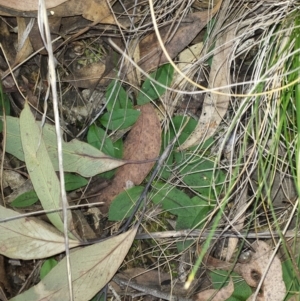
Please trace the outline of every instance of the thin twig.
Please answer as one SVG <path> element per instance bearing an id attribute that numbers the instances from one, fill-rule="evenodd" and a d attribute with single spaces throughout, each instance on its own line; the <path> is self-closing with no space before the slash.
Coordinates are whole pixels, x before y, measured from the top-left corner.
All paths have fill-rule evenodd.
<path id="1" fill-rule="evenodd" d="M 178 296 L 175 296 L 171 294 L 163 292 L 157 289 L 148 287 L 145 285 L 138 284 L 134 281 L 130 280 L 130 281 L 123 279 L 119 276 L 115 276 L 112 280 L 120 286 L 128 286 L 132 288 L 152 296 L 162 299 L 172 301 L 192 301 L 192 299 L 182 297 Z"/>

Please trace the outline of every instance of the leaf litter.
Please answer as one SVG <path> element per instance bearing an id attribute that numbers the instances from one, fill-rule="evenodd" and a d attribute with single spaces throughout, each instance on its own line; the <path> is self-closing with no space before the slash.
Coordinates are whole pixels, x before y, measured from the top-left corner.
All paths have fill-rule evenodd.
<path id="1" fill-rule="evenodd" d="M 158 121 L 152 122 L 148 128 L 148 133 L 145 140 L 150 140 L 141 144 L 142 139 L 136 139 L 137 136 L 143 138 L 145 131 L 134 125 L 125 140 L 125 149 L 124 158 L 128 160 L 140 161 L 140 163 L 129 163 L 119 168 L 113 181 L 113 186 L 106 190 L 102 191 L 102 195 L 96 199 L 107 198 L 107 207 L 104 207 L 104 211 L 108 210 L 108 206 L 113 196 L 118 194 L 133 183 L 135 185 L 140 185 L 145 179 L 155 162 L 142 162 L 146 159 L 154 159 L 158 157 L 160 148 L 161 134 L 161 129 Z M 72 21 L 68 20 L 62 27 L 59 19 L 56 25 L 61 29 L 63 27 L 64 33 L 68 35 L 72 39 L 77 35 L 84 34 L 95 26 L 99 22 L 103 23 L 118 24 L 123 29 L 131 25 L 134 18 L 125 20 L 124 15 L 132 10 L 123 7 L 123 17 L 115 18 L 110 7 L 108 8 L 107 3 L 102 3 L 104 15 L 98 14 L 98 10 L 94 9 L 93 5 L 94 1 L 89 1 L 90 8 L 82 8 L 81 4 L 70 6 L 58 6 L 53 11 L 58 16 L 63 16 L 76 14 L 83 15 L 77 19 L 79 28 L 75 31 L 72 27 Z M 211 15 L 206 11 L 194 14 L 190 14 L 182 19 L 180 23 L 173 22 L 172 25 L 161 26 L 160 31 L 163 37 L 166 48 L 173 59 L 179 54 L 208 22 L 217 11 L 219 5 L 223 4 L 223 11 L 226 11 L 224 3 L 228 3 L 228 1 L 219 1 L 212 11 Z M 217 95 L 213 93 L 207 93 L 201 115 L 198 121 L 198 126 L 190 138 L 184 142 L 184 144 L 178 147 L 181 152 L 185 152 L 184 148 L 189 148 L 194 144 L 198 145 L 199 141 L 203 141 L 210 136 L 214 136 L 226 118 L 227 109 L 229 105 L 229 97 L 225 95 Z M 210 69 L 209 81 L 209 87 L 223 87 L 222 92 L 229 93 L 230 91 L 227 86 L 230 81 L 231 74 L 229 74 L 230 67 L 229 62 L 230 51 L 234 51 L 234 40 L 236 37 L 232 27 L 225 27 L 225 33 L 227 29 L 228 36 L 222 34 L 216 39 L 215 50 L 220 46 L 221 52 L 215 51 Z M 74 158 L 66 166 L 66 170 L 79 173 L 85 176 L 91 176 L 110 169 L 106 166 L 103 170 L 94 166 L 103 154 L 98 152 L 93 159 L 85 161 L 84 158 L 90 159 L 95 154 L 92 149 L 77 140 L 70 142 L 65 142 L 65 146 L 67 150 L 66 157 Z M 166 62 L 165 57 L 161 55 L 160 47 L 156 42 L 152 45 L 149 41 L 150 37 L 154 42 L 156 39 L 155 34 L 149 30 L 150 34 L 140 39 L 135 37 L 134 41 L 140 44 L 133 53 L 129 52 L 136 62 L 141 58 L 141 66 L 147 71 L 154 70 L 161 64 Z M 115 77 L 118 67 L 122 78 L 126 80 L 126 69 L 121 69 L 122 64 L 113 66 L 109 71 L 106 63 L 93 63 L 87 68 L 83 68 L 81 75 L 85 81 L 80 83 L 80 78 L 75 78 L 74 87 L 77 88 L 83 86 L 94 90 L 99 81 L 101 85 L 106 85 L 106 80 L 111 77 Z M 266 267 L 266 263 L 270 258 L 271 248 L 267 245 L 263 245 L 259 240 L 256 245 L 252 243 L 252 248 L 257 252 L 243 267 L 248 267 L 243 270 L 241 262 L 237 264 L 235 270 L 240 267 L 240 273 L 248 283 L 253 285 L 258 282 L 253 280 L 253 275 L 262 275 Z M 263 283 L 262 290 L 258 296 L 259 300 L 280 300 L 284 298 L 285 290 L 280 272 L 281 265 L 279 260 L 276 256 L 270 267 L 270 271 L 278 276 L 276 278 L 280 292 L 277 296 L 272 295 L 272 288 L 275 282 L 270 280 L 267 273 Z M 8 119 L 8 148 L 12 154 L 24 160 L 24 154 L 21 142 L 22 134 L 16 130 L 11 130 L 9 123 L 13 122 L 15 127 L 19 128 L 18 119 L 10 117 Z M 229 296 L 233 294 L 233 285 L 231 277 L 229 283 L 218 291 L 207 290 L 200 293 L 201 297 L 205 299 L 207 294 L 215 294 L 212 300 L 226 300 Z M 44 128 L 45 133 L 44 137 L 45 141 L 44 154 L 48 153 L 56 171 L 54 155 L 56 151 L 53 135 L 48 142 L 46 131 L 49 127 L 46 124 Z M 228 262 L 234 260 L 235 250 L 239 240 L 236 237 L 231 239 L 227 250 L 227 255 L 221 254 Z M 242 216 L 240 220 L 233 220 L 233 222 L 240 222 L 236 228 L 234 224 L 232 229 L 236 231 L 242 231 L 248 221 L 246 214 L 249 212 L 244 211 L 245 215 Z M 28 44 L 28 48 L 18 53 L 19 57 L 15 62 L 17 63 L 27 57 L 32 51 Z M 233 270 L 233 267 L 230 262 L 225 263 L 220 260 L 216 267 L 221 268 L 229 264 Z M 104 29 L 98 28 L 98 36 L 104 32 L 111 29 L 110 25 L 106 25 Z M 111 158 L 107 158 L 112 160 L 112 166 L 117 167 L 124 163 Z M 83 20 L 85 17 L 94 22 L 90 28 Z M 19 143 L 10 146 L 11 139 L 15 133 L 19 133 L 13 139 Z M 136 81 L 128 76 L 128 83 L 140 83 L 140 78 Z M 32 48 L 37 49 L 38 45 L 32 36 L 30 42 L 34 44 Z M 153 109 L 153 105 L 147 104 L 151 109 L 145 112 L 151 116 Z M 19 19 L 19 23 L 24 31 L 24 27 L 23 20 Z M 25 16 L 32 16 L 33 12 L 24 12 Z M 12 14 L 11 7 L 7 9 L 14 17 L 20 13 Z M 62 295 L 67 298 L 67 290 L 63 290 Z M 149 59 L 151 52 L 154 53 L 154 60 Z M 142 21 L 140 16 L 136 16 L 135 21 Z M 126 47 L 120 42 L 120 47 L 125 51 Z M 130 135 L 136 135 L 135 139 L 130 140 Z M 225 24 L 219 15 L 221 26 Z M 204 44 L 203 53 L 207 50 L 207 45 Z M 85 149 L 77 155 L 77 149 Z M 200 52 L 198 52 L 195 58 L 199 60 Z M 172 184 L 175 183 L 174 179 L 179 175 L 175 173 Z M 98 75 L 100 79 L 90 79 Z M 88 71 L 94 68 L 93 74 Z M 183 84 L 179 89 L 185 89 Z M 178 24 L 178 31 L 174 30 Z M 134 157 L 138 153 L 140 157 Z M 194 3 L 193 8 L 198 6 Z M 76 80 L 78 80 L 78 84 L 76 87 Z M 176 212 L 180 210 L 175 207 Z M 21 218 L 21 225 L 24 222 Z M 28 86 L 31 81 L 27 81 Z M 129 145 L 133 145 L 131 150 Z M 118 261 L 118 266 L 122 263 Z M 197 295 L 192 296 L 197 299 Z M 228 47 L 224 48 L 225 43 Z M 44 231 L 43 226 L 40 229 Z M 263 254 L 269 254 L 264 257 Z M 270 297 L 276 299 L 267 299 Z M 104 60 L 105 56 L 100 59 Z M 198 193 L 202 194 L 199 189 Z M 194 26 L 195 30 L 191 30 Z M 241 211 L 245 210 L 241 207 Z M 106 56 L 110 58 L 113 56 Z"/>

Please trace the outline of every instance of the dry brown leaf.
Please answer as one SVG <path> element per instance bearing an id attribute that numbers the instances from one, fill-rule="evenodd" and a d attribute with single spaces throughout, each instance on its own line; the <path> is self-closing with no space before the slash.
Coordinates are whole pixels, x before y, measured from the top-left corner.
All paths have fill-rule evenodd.
<path id="1" fill-rule="evenodd" d="M 39 0 L 21 0 L 23 1 L 15 0 L 9 0 L 11 1 L 4 0 L 0 0 L 0 8 L 1 10 L 1 6 L 12 9 L 12 10 L 27 11 L 33 11 L 38 9 L 38 4 Z M 67 1 L 68 0 L 45 0 L 45 4 L 47 9 L 52 8 L 57 6 Z"/>
<path id="2" fill-rule="evenodd" d="M 171 58 L 173 58 L 179 54 L 184 48 L 186 48 L 197 35 L 206 25 L 218 10 L 223 0 L 220 0 L 210 13 L 206 11 L 197 12 L 190 15 L 182 20 L 176 32 L 173 36 L 170 41 L 165 41 L 168 39 L 170 30 L 172 25 L 166 26 L 161 29 L 160 32 L 162 39 L 165 43 L 166 50 L 167 50 Z M 168 61 L 162 51 L 159 43 L 156 36 L 155 32 L 154 32 L 144 38 L 140 43 L 140 55 L 141 59 L 138 64 L 143 69 L 147 72 L 156 69 L 161 65 Z"/>
<path id="3" fill-rule="evenodd" d="M 208 301 L 206 300 L 215 301 L 222 301 L 226 300 L 231 296 L 234 291 L 234 285 L 232 279 L 230 278 L 228 285 L 219 290 L 213 289 L 209 289 L 201 292 L 196 295 L 195 295 L 193 299 L 196 301 Z"/>
<path id="4" fill-rule="evenodd" d="M 177 150 L 183 150 L 211 137 L 215 132 L 227 110 L 230 98 L 229 96 L 230 92 L 229 86 L 219 90 L 219 91 L 228 95 L 221 95 L 213 93 L 207 93 L 204 100 L 202 112 L 200 118 L 196 127 L 192 134 L 188 138 Z M 236 25 L 234 23 L 226 32 L 222 32 L 220 37 L 217 39 L 215 47 L 218 51 L 213 58 L 209 80 L 209 88 L 228 86 L 230 77 L 229 73 L 230 71 L 229 61 L 228 57 L 232 51 L 236 29 Z"/>
<path id="5" fill-rule="evenodd" d="M 83 1 L 73 0 L 68 0 L 68 1 L 59 6 L 52 10 L 55 16 L 64 17 L 68 16 L 81 15 L 85 18 L 92 21 L 96 21 L 100 23 L 111 24 L 116 24 L 115 20 L 108 5 L 106 0 L 87 0 Z"/>
<path id="6" fill-rule="evenodd" d="M 123 159 L 126 160 L 141 162 L 145 160 L 154 160 L 152 162 L 144 163 L 125 164 L 123 167 L 119 167 L 113 180 L 112 184 L 102 191 L 102 194 L 93 201 L 96 202 L 106 202 L 105 207 L 101 208 L 101 211 L 107 212 L 111 201 L 131 183 L 138 185 L 143 181 L 150 171 L 155 163 L 154 159 L 158 157 L 161 145 L 161 129 L 158 117 L 152 105 L 150 103 L 139 107 L 141 114 L 139 118 L 127 136 L 124 143 L 124 150 Z"/>
<path id="7" fill-rule="evenodd" d="M 258 283 L 265 272 L 269 263 L 272 254 L 272 250 L 269 245 L 262 241 L 257 241 L 252 244 L 252 246 L 255 252 L 252 256 L 250 263 L 241 264 L 237 264 L 235 271 L 239 273 L 249 285 L 253 287 L 257 287 Z M 286 293 L 285 283 L 284 285 L 283 279 L 281 262 L 277 256 L 275 256 L 271 264 L 269 269 L 263 282 L 262 288 L 262 292 L 256 300 L 267 301 L 283 301 Z M 253 300 L 253 295 L 248 298 L 248 300 Z"/>
<path id="8" fill-rule="evenodd" d="M 87 0 L 83 1 L 73 0 L 53 0 L 46 2 L 46 7 L 51 9 L 51 15 L 55 17 L 66 17 L 70 16 L 81 15 L 85 18 L 94 22 L 109 24 L 116 24 L 116 20 L 114 18 L 108 5 L 106 0 Z M 16 1 L 17 0 L 9 1 L 10 4 L 7 5 L 8 1 L 0 0 L 0 15 L 17 16 L 32 17 L 36 17 L 36 12 L 38 8 L 38 0 Z M 55 5 L 51 4 L 54 2 Z"/>

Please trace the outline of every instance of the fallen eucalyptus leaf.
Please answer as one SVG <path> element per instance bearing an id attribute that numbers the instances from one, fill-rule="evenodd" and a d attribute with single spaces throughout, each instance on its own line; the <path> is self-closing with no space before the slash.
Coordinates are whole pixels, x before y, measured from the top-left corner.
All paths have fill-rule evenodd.
<path id="1" fill-rule="evenodd" d="M 78 250 L 70 254 L 72 284 L 74 295 L 74 300 L 87 301 L 91 299 L 94 295 L 104 287 L 117 271 L 128 251 L 136 235 L 137 227 L 127 232 L 104 241 Z M 11 301 L 19 301 L 30 300 L 32 301 L 69 300 L 68 276 L 66 266 L 66 257 L 46 275 L 40 283 L 31 288 L 27 291 L 11 299 Z"/>
<path id="2" fill-rule="evenodd" d="M 121 160 L 116 160 L 111 157 L 106 155 L 92 146 L 88 144 L 75 139 L 67 143 L 63 141 L 62 145 L 63 151 L 64 171 L 77 173 L 85 177 L 90 177 L 103 172 L 108 171 L 123 165 L 123 164 L 127 163 Z M 21 141 L 19 119 L 14 117 L 7 116 L 6 119 L 7 132 L 6 143 L 6 152 L 10 153 L 22 161 L 24 161 L 24 154 Z M 57 150 L 56 141 L 56 135 L 54 126 L 46 124 L 43 127 L 43 138 L 50 158 L 55 170 L 58 170 Z"/>
<path id="3" fill-rule="evenodd" d="M 24 108 L 20 115 L 20 129 L 22 144 L 24 152 L 26 166 L 29 174 L 37 195 L 39 198 L 42 205 L 45 210 L 50 210 L 62 208 L 60 183 L 54 169 L 45 145 L 42 134 L 42 129 L 36 122 L 27 102 L 25 102 Z M 64 231 L 64 226 L 62 214 L 60 211 L 51 213 L 47 213 L 47 216 L 53 225 L 62 232 Z M 72 216 L 69 210 L 67 214 L 68 228 L 70 229 L 72 222 Z"/>
<path id="4" fill-rule="evenodd" d="M 63 252 L 65 248 L 64 236 L 59 231 L 49 224 L 34 217 L 22 217 L 22 215 L 17 212 L 7 208 L 0 206 L 0 254 L 10 258 L 28 260 L 45 258 Z M 70 239 L 69 242 L 69 247 L 72 248 L 79 245 L 78 241 Z M 3 221 L 9 218 L 13 219 L 10 221 Z"/>

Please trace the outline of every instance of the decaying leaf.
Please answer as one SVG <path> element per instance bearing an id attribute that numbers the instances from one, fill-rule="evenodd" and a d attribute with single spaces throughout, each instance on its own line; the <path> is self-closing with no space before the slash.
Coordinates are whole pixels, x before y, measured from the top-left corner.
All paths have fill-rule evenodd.
<path id="1" fill-rule="evenodd" d="M 64 171 L 77 173 L 85 177 L 90 177 L 118 167 L 126 163 L 125 161 L 115 159 L 106 155 L 94 147 L 88 144 L 75 139 L 67 143 L 63 141 L 62 145 L 63 149 Z M 7 116 L 6 121 L 7 128 L 6 139 L 6 152 L 10 153 L 23 162 L 25 159 L 20 134 L 20 124 L 18 118 Z M 43 139 L 45 143 L 47 151 L 55 170 L 58 171 L 57 149 L 55 127 L 48 124 L 43 125 Z"/>
<path id="2" fill-rule="evenodd" d="M 222 32 L 220 37 L 217 39 L 215 47 L 217 50 L 213 58 L 209 80 L 209 88 L 221 87 L 225 87 L 217 91 L 227 94 L 226 95 L 211 93 L 206 94 L 201 115 L 198 123 L 195 129 L 188 139 L 177 149 L 179 150 L 183 150 L 200 142 L 205 139 L 205 140 L 212 136 L 215 132 L 227 110 L 230 98 L 229 96 L 230 92 L 230 88 L 228 86 L 230 77 L 229 73 L 230 69 L 229 62 L 229 56 L 232 51 L 232 47 L 234 43 L 234 39 L 236 30 L 235 26 L 231 25 L 226 32 Z"/>
<path id="3" fill-rule="evenodd" d="M 44 258 L 58 254 L 65 250 L 64 236 L 52 226 L 45 222 L 33 217 L 22 217 L 22 215 L 10 209 L 0 206 L 0 254 L 10 258 L 23 259 L 23 260 L 38 259 Z M 72 248 L 79 245 L 79 241 L 70 239 L 69 242 L 69 247 Z M 4 221 L 9 218 L 13 219 L 10 221 Z"/>
<path id="4" fill-rule="evenodd" d="M 102 191 L 101 195 L 94 200 L 95 202 L 99 202 L 103 201 L 107 204 L 100 210 L 107 213 L 109 205 L 115 196 L 116 196 L 121 192 L 128 187 L 128 183 L 139 185 L 143 181 L 150 171 L 155 163 L 155 160 L 159 155 L 161 144 L 161 131 L 159 119 L 152 105 L 150 104 L 146 104 L 140 107 L 141 115 L 126 138 L 124 144 L 124 150 L 123 159 L 126 160 L 141 162 L 141 163 L 127 164 L 123 166 L 119 167 L 113 180 L 111 185 Z M 144 163 L 142 161 L 145 160 L 153 160 L 152 162 Z"/>
<path id="5" fill-rule="evenodd" d="M 1 6 L 15 10 L 24 11 L 33 11 L 38 9 L 38 4 L 39 0 L 25 0 L 21 1 L 17 0 L 12 0 L 8 1 L 4 0 L 0 0 L 0 8 Z M 45 0 L 45 4 L 47 9 L 49 9 L 57 6 L 67 1 L 68 0 Z"/>
<path id="6" fill-rule="evenodd" d="M 264 242 L 259 240 L 251 244 L 254 250 L 253 254 L 249 263 L 242 264 L 238 264 L 235 270 L 242 276 L 249 285 L 253 287 L 257 287 L 258 283 L 263 275 L 267 269 L 272 254 L 272 250 L 270 246 Z M 258 296 L 256 300 L 265 301 L 283 301 L 286 293 L 285 283 L 284 285 L 283 279 L 281 262 L 277 256 L 275 256 L 265 277 L 262 285 L 261 292 Z M 247 300 L 254 300 L 253 295 Z"/>
<path id="7" fill-rule="evenodd" d="M 117 271 L 128 251 L 136 235 L 137 227 L 127 232 L 104 241 L 78 250 L 70 254 L 72 284 L 74 296 L 74 300 L 81 301 L 86 301 L 91 300 L 94 295 L 104 287 Z M 10 300 L 13 301 L 20 301 L 29 300 L 34 301 L 67 300 L 69 299 L 68 276 L 66 266 L 66 257 L 45 276 L 41 282 L 27 291 Z"/>
<path id="8" fill-rule="evenodd" d="M 172 25 L 166 26 L 160 30 L 160 34 L 165 44 L 165 47 L 169 54 L 172 59 L 185 48 L 196 36 L 205 26 L 218 10 L 223 0 L 219 0 L 217 4 L 211 11 L 210 14 L 206 11 L 197 12 L 190 15 L 181 21 L 176 32 L 169 41 L 168 39 L 170 30 Z M 140 57 L 141 59 L 138 63 L 142 69 L 143 69 L 147 72 L 156 69 L 161 65 L 168 62 L 167 58 L 165 56 L 162 51 L 159 43 L 156 36 L 155 32 L 154 32 L 144 38 L 140 43 Z"/>
<path id="9" fill-rule="evenodd" d="M 46 1 L 46 8 L 51 9 L 51 15 L 55 17 L 66 17 L 70 16 L 81 15 L 85 18 L 94 22 L 109 24 L 116 24 L 116 21 L 113 16 L 108 5 L 106 0 L 87 0 L 83 1 L 71 0 L 58 0 L 52 1 L 48 0 L 50 1 Z M 34 0 L 18 1 L 14 0 L 7 2 L 9 1 L 0 0 L 0 15 L 15 16 L 32 17 L 36 17 L 36 12 L 38 9 L 38 0 Z"/>
<path id="10" fill-rule="evenodd" d="M 201 292 L 194 296 L 193 300 L 198 301 L 208 301 L 206 300 L 215 301 L 224 301 L 228 299 L 232 294 L 234 291 L 234 285 L 232 280 L 230 277 L 230 280 L 227 286 L 224 287 L 219 290 L 213 289 L 209 289 Z"/>

